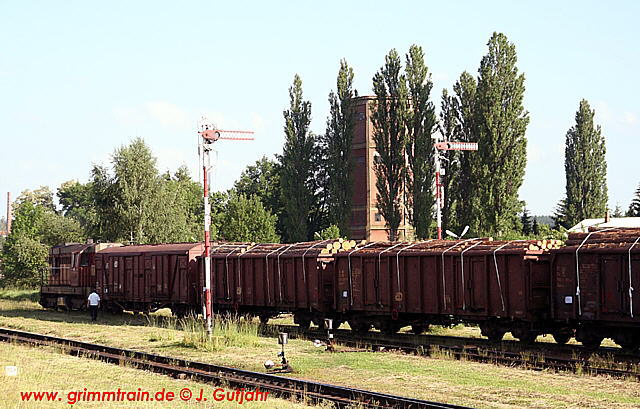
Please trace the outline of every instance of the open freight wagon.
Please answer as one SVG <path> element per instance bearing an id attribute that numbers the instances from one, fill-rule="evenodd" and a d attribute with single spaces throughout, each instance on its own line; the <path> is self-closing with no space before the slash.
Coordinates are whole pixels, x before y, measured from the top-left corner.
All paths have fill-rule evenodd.
<path id="1" fill-rule="evenodd" d="M 312 321 L 321 326 L 323 318 L 331 316 L 331 309 L 334 303 L 333 276 L 333 266 L 331 257 L 320 254 L 327 241 L 287 244 L 226 244 L 212 245 L 211 254 L 211 265 L 212 301 L 214 310 L 219 313 L 230 312 L 258 316 L 264 322 L 281 313 L 293 313 L 295 322 L 304 327 L 308 327 Z M 204 264 L 201 258 L 199 262 L 199 270 L 204 273 Z M 201 274 L 200 285 L 204 288 L 204 274 Z"/>
<path id="2" fill-rule="evenodd" d="M 604 229 L 606 230 L 570 234 L 566 246 L 552 251 L 553 290 L 552 307 L 554 320 L 565 323 L 575 330 L 577 340 L 592 348 L 598 347 L 604 338 L 610 338 L 626 349 L 640 349 L 640 296 L 634 288 L 640 288 L 640 229 Z"/>
<path id="3" fill-rule="evenodd" d="M 552 324 L 549 307 L 551 293 L 551 283 L 549 258 L 543 250 L 531 250 L 533 242 L 523 241 L 503 242 L 473 239 L 457 241 L 430 240 L 416 243 L 372 243 L 349 252 L 335 254 L 336 289 L 337 293 L 335 308 L 355 331 L 368 331 L 372 326 L 390 334 L 410 324 L 414 332 L 421 333 L 431 324 L 452 325 L 461 322 L 479 324 L 483 334 L 493 340 L 500 340 L 507 331 L 525 342 L 533 341 L 538 334 L 551 333 L 561 342 L 567 342 L 571 335 L 567 328 Z"/>

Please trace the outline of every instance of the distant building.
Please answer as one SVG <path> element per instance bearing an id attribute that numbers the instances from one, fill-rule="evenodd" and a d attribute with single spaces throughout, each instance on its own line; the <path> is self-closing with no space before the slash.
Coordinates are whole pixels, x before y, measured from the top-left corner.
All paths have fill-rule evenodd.
<path id="1" fill-rule="evenodd" d="M 388 241 L 388 230 L 385 220 L 377 208 L 377 197 L 376 178 L 373 166 L 376 149 L 373 137 L 373 125 L 371 121 L 370 105 L 376 98 L 372 96 L 355 97 L 355 117 L 354 136 L 352 146 L 352 156 L 354 160 L 354 166 L 353 183 L 354 181 L 352 208 L 350 224 L 351 238 L 359 240 L 364 239 L 371 241 Z M 404 193 L 401 197 L 403 218 L 398 229 L 399 240 L 409 240 L 414 238 L 414 229 L 410 224 L 404 202 Z"/>
<path id="2" fill-rule="evenodd" d="M 640 217 L 621 217 L 619 218 L 609 218 L 608 221 L 604 218 L 587 219 L 583 220 L 579 223 L 572 227 L 567 231 L 571 232 L 588 232 L 589 227 L 607 228 L 611 227 L 630 228 L 640 228 Z"/>

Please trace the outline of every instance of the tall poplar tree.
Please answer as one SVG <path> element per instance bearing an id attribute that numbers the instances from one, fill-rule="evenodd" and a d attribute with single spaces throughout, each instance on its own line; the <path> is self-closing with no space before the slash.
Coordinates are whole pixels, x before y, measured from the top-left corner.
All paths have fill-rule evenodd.
<path id="1" fill-rule="evenodd" d="M 401 72 L 402 64 L 401 59 L 396 50 L 392 49 L 385 58 L 385 63 L 373 77 L 373 87 L 376 98 L 371 109 L 373 128 L 373 138 L 376 146 L 377 154 L 374 159 L 374 171 L 376 176 L 377 198 L 377 208 L 386 221 L 389 231 L 389 240 L 396 240 L 398 236 L 398 228 L 403 218 L 402 198 L 406 168 L 405 163 L 405 146 L 406 142 L 405 119 L 407 108 L 407 92 L 405 76 Z"/>
<path id="2" fill-rule="evenodd" d="M 406 57 L 405 71 L 407 83 L 407 89 L 410 107 L 407 111 L 406 119 L 408 170 L 407 174 L 408 207 L 410 219 L 414 227 L 417 238 L 425 238 L 429 236 L 432 220 L 432 210 L 434 203 L 432 188 L 434 171 L 433 160 L 434 150 L 431 136 L 436 123 L 435 109 L 433 104 L 430 100 L 430 93 L 433 85 L 430 74 L 424 60 L 424 53 L 420 46 L 412 45 Z"/>
<path id="3" fill-rule="evenodd" d="M 309 236 L 309 220 L 315 198 L 314 169 L 314 160 L 316 156 L 316 143 L 314 135 L 308 131 L 311 119 L 311 103 L 303 99 L 301 78 L 296 74 L 292 85 L 289 90 L 290 102 L 290 108 L 283 112 L 285 123 L 284 129 L 285 139 L 283 154 L 279 157 L 281 164 L 281 191 L 284 214 L 283 218 L 285 239 L 290 242 L 303 241 L 307 240 Z"/>
<path id="4" fill-rule="evenodd" d="M 516 65 L 517 59 L 515 46 L 503 33 L 494 33 L 488 43 L 489 52 L 482 59 L 480 67 L 476 95 L 475 117 L 479 148 L 478 155 L 470 155 L 472 165 L 471 180 L 475 196 L 483 207 L 474 207 L 473 216 L 475 222 L 472 226 L 477 234 L 502 234 L 514 230 L 518 223 L 517 215 L 521 207 L 518 197 L 518 191 L 523 181 L 526 163 L 526 139 L 525 134 L 529 119 L 528 113 L 523 107 L 524 85 L 524 75 L 518 72 Z"/>
<path id="5" fill-rule="evenodd" d="M 595 111 L 591 109 L 587 100 L 580 100 L 579 108 L 575 115 L 575 125 L 569 129 L 566 135 L 565 154 L 566 190 L 565 214 L 567 225 L 572 226 L 587 218 L 597 218 L 604 217 L 607 207 L 608 198 L 606 180 L 607 165 L 605 156 L 606 150 L 604 137 L 601 132 L 600 126 L 595 126 L 594 121 Z"/>
<path id="6" fill-rule="evenodd" d="M 442 162 L 445 171 L 444 180 L 445 197 L 443 209 L 443 223 L 445 228 L 460 232 L 466 225 L 470 225 L 472 216 L 475 211 L 473 207 L 478 205 L 473 193 L 473 187 L 470 182 L 471 176 L 471 170 L 470 155 L 477 155 L 477 152 L 461 151 L 446 151 L 447 160 Z M 453 87 L 454 95 L 449 95 L 447 91 L 443 90 L 441 106 L 441 132 L 446 140 L 465 142 L 477 142 L 474 114 L 475 115 L 476 82 L 472 75 L 465 71 L 456 82 Z"/>
<path id="7" fill-rule="evenodd" d="M 353 98 L 357 96 L 357 92 L 353 88 L 354 73 L 352 69 L 343 58 L 340 62 L 340 67 L 337 78 L 337 92 L 331 91 L 329 95 L 330 112 L 327 121 L 326 132 L 321 138 L 320 144 L 323 154 L 326 179 L 325 185 L 328 217 L 328 223 L 338 225 L 342 236 L 349 236 L 349 225 L 352 205 L 353 185 L 353 159 L 351 153 L 352 143 L 354 132 L 354 123 Z"/>

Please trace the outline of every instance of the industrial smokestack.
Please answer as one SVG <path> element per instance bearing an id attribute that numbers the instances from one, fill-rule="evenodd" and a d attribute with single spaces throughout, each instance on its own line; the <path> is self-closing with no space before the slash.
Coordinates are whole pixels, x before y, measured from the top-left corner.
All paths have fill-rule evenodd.
<path id="1" fill-rule="evenodd" d="M 12 214 L 12 211 L 11 192 L 7 192 L 7 215 L 6 226 L 7 234 L 8 236 L 11 232 Z"/>

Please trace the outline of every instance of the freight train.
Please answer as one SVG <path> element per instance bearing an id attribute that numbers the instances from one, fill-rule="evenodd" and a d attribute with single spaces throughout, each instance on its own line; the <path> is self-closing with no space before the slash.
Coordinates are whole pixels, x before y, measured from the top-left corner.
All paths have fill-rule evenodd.
<path id="1" fill-rule="evenodd" d="M 428 240 L 417 242 L 371 242 L 336 246 L 333 240 L 289 244 L 211 243 L 211 277 L 214 312 L 229 312 L 259 317 L 263 323 L 282 313 L 291 313 L 299 326 L 323 325 L 325 317 L 334 319 L 334 329 L 346 321 L 353 331 L 365 332 L 375 328 L 391 334 L 408 325 L 417 334 L 433 325 L 476 324 L 491 341 L 500 341 L 507 332 L 523 342 L 532 342 L 540 334 L 551 334 L 558 343 L 567 343 L 572 336 L 589 348 L 597 348 L 604 338 L 611 338 L 622 347 L 632 350 L 640 348 L 640 300 L 633 289 L 640 284 L 640 229 L 610 229 L 570 235 L 565 245 L 540 246 L 534 241 L 496 241 L 488 239 L 446 240 Z M 120 246 L 109 244 L 97 244 L 57 246 L 51 252 L 52 271 L 40 294 L 43 307 L 83 308 L 89 287 L 95 287 L 103 299 L 103 308 L 115 312 L 126 310 L 151 312 L 161 308 L 169 308 L 178 316 L 201 313 L 203 309 L 204 267 L 202 242 L 172 244 Z M 57 271 L 67 271 L 64 280 Z"/>

